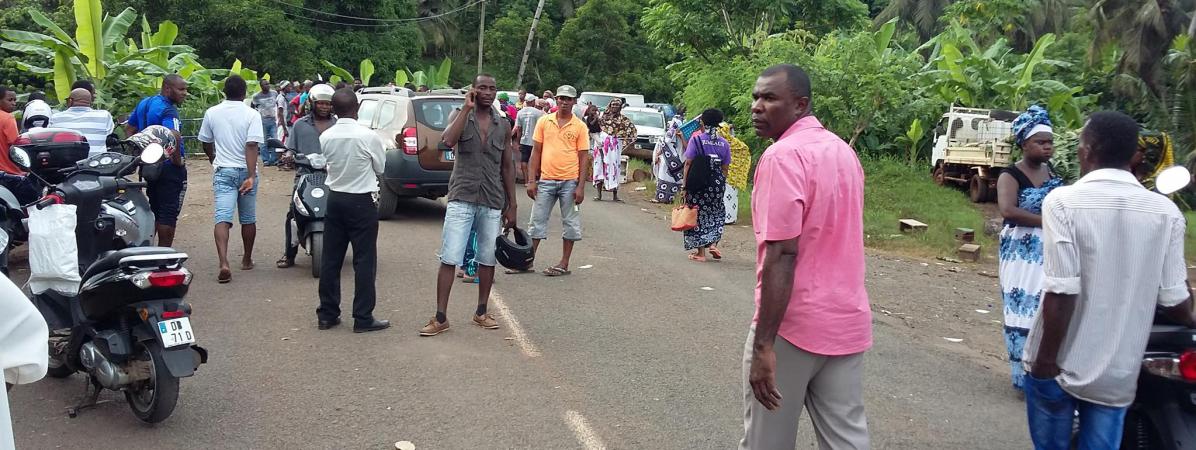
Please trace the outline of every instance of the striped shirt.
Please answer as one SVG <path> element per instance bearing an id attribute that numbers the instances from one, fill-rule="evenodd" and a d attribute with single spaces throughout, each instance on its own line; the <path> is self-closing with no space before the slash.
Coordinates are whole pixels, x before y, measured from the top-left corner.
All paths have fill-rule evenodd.
<path id="1" fill-rule="evenodd" d="M 55 113 L 51 117 L 49 127 L 54 128 L 63 128 L 76 131 L 84 135 L 90 146 L 89 156 L 106 151 L 106 137 L 113 132 L 114 126 L 113 119 L 109 111 L 93 109 L 89 107 L 80 106 L 69 108 L 63 111 Z"/>
<path id="2" fill-rule="evenodd" d="M 1185 219 L 1171 199 L 1143 188 L 1131 173 L 1113 168 L 1090 172 L 1073 186 L 1058 188 L 1048 195 L 1043 205 L 1045 292 L 1078 296 L 1074 312 L 1059 351 L 1057 363 L 1062 371 L 1057 380 L 1063 389 L 1078 399 L 1107 406 L 1122 407 L 1131 404 L 1134 399 L 1140 367 L 1157 305 L 1167 307 L 1178 305 L 1188 298 L 1184 252 Z M 1044 325 L 1040 314 L 1027 339 L 1023 358 L 1028 370 L 1037 355 Z"/>

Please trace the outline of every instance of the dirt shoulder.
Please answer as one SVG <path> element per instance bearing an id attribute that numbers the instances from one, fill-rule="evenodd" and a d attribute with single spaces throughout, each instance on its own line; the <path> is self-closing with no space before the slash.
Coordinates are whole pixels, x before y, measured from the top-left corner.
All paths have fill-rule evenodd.
<path id="1" fill-rule="evenodd" d="M 868 249 L 866 281 L 875 322 L 890 326 L 920 345 L 939 348 L 959 354 L 1001 376 L 1008 374 L 1002 324 L 1002 309 L 996 260 L 988 258 L 979 263 L 961 263 Z M 755 238 L 750 225 L 733 224 L 726 227 L 720 248 L 729 257 L 753 260 L 756 256 Z M 634 191 L 635 183 L 623 186 L 628 190 L 627 201 L 643 213 L 659 215 L 666 224 L 672 206 L 650 203 L 648 191 Z"/>

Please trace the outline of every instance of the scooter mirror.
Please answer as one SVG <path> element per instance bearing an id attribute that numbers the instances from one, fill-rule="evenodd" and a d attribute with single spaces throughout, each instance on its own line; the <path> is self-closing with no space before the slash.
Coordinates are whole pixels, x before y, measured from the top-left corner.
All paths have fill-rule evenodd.
<path id="1" fill-rule="evenodd" d="M 27 170 L 31 167 L 31 160 L 29 155 L 25 149 L 14 145 L 10 150 L 10 159 L 22 169 Z"/>
<path id="2" fill-rule="evenodd" d="M 1167 195 L 1177 192 L 1181 190 L 1191 183 L 1191 174 L 1188 169 L 1183 166 L 1173 166 L 1164 170 L 1157 175 L 1155 182 L 1156 189 L 1162 194 Z"/>
<path id="3" fill-rule="evenodd" d="M 140 160 L 145 164 L 152 164 L 161 160 L 164 154 L 163 147 L 157 143 L 149 143 L 141 153 Z"/>

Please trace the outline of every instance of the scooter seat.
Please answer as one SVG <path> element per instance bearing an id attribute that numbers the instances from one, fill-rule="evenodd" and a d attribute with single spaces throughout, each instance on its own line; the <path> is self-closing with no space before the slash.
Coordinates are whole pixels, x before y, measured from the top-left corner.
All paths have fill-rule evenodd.
<path id="1" fill-rule="evenodd" d="M 119 268 L 122 260 L 131 257 L 135 260 L 154 261 L 185 260 L 187 255 L 169 247 L 132 247 L 103 253 L 99 259 L 90 265 L 82 277 L 85 281 L 93 276 L 107 271 Z"/>

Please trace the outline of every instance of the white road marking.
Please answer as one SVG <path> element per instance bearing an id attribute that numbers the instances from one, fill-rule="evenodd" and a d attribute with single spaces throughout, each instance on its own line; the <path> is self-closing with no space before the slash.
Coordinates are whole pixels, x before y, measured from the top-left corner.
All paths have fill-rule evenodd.
<path id="1" fill-rule="evenodd" d="M 504 318 L 505 325 L 509 327 L 514 335 L 514 339 L 526 357 L 539 357 L 541 353 L 528 337 L 516 318 L 497 292 L 492 289 L 490 301 L 498 308 L 499 315 Z"/>
<path id="2" fill-rule="evenodd" d="M 576 411 L 568 410 L 565 415 L 566 421 L 575 434 L 578 440 L 586 450 L 598 450 L 606 448 L 599 437 L 590 427 L 586 418 Z"/>

